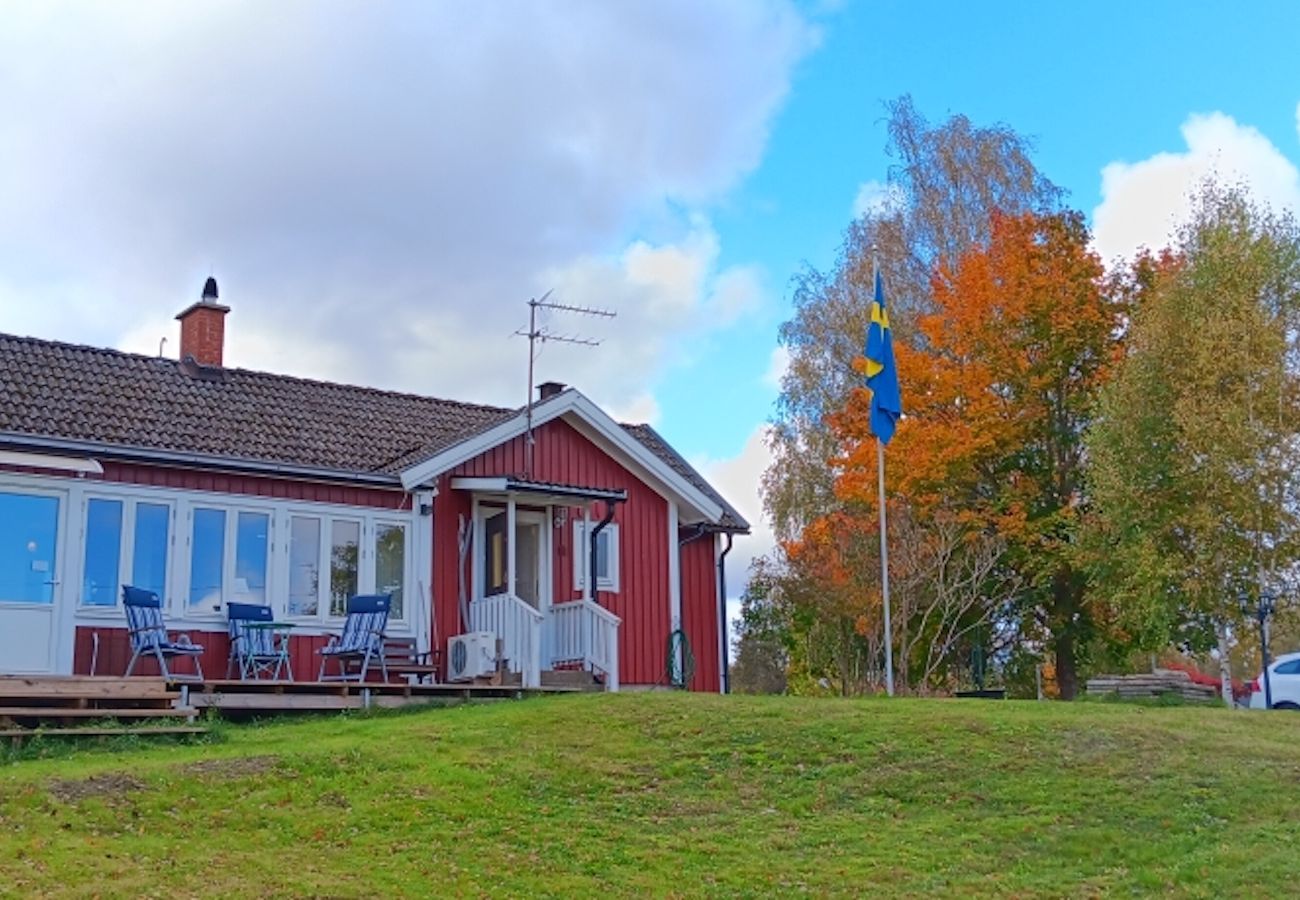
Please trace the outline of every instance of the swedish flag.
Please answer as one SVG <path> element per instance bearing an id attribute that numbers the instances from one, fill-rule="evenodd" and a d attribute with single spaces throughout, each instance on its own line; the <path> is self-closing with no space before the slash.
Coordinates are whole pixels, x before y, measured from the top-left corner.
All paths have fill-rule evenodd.
<path id="1" fill-rule="evenodd" d="M 864 354 L 867 361 L 866 385 L 872 392 L 870 418 L 871 430 L 883 444 L 888 444 L 892 438 L 902 411 L 900 391 L 892 345 L 889 322 L 884 297 L 882 277 L 878 269 L 875 275 L 874 298 L 871 308 L 871 322 L 868 330 Z"/>

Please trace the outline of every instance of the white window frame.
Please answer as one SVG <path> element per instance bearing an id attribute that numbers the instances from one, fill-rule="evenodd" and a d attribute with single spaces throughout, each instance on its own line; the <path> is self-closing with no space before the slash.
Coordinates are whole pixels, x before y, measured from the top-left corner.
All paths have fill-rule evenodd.
<path id="1" fill-rule="evenodd" d="M 118 492 L 96 488 L 83 492 L 80 508 L 80 540 L 77 549 L 75 591 L 77 596 L 76 607 L 78 616 L 116 618 L 121 616 L 121 590 L 124 584 L 132 584 L 136 517 L 138 504 L 161 506 L 168 508 L 168 538 L 164 571 L 164 587 L 170 588 L 175 567 L 175 553 L 177 518 L 177 503 L 171 498 Z M 122 504 L 122 517 L 118 551 L 117 583 L 114 588 L 112 605 L 94 605 L 86 603 L 83 594 L 85 579 L 85 555 L 89 537 L 88 519 L 90 502 L 94 500 L 117 502 Z"/>
<path id="2" fill-rule="evenodd" d="M 620 590 L 620 539 L 619 524 L 611 522 L 598 533 L 603 536 L 608 534 L 608 570 L 606 574 L 597 576 L 597 590 L 617 594 Z M 572 555 L 574 560 L 574 589 L 577 594 L 582 594 L 586 587 L 587 574 L 590 569 L 590 543 L 587 536 L 587 522 L 581 519 L 573 521 L 573 530 L 575 551 Z M 593 521 L 589 523 L 593 531 L 598 523 Z"/>
<path id="3" fill-rule="evenodd" d="M 389 625 L 396 634 L 428 627 L 427 614 L 421 609 L 428 577 L 416 577 L 431 563 L 431 539 L 427 523 L 410 508 L 383 508 L 111 482 L 77 483 L 66 489 L 63 481 L 22 477 L 15 480 L 22 490 L 48 482 L 71 492 L 60 513 L 66 517 L 69 538 L 62 557 L 63 583 L 70 589 L 61 601 L 71 621 L 89 625 L 108 619 L 121 621 L 121 583 L 116 586 L 114 607 L 81 604 L 81 587 L 84 583 L 88 498 L 123 502 L 123 529 L 119 547 L 118 582 L 131 583 L 135 530 L 135 507 L 142 502 L 169 508 L 168 539 L 164 600 L 169 627 L 224 628 L 227 602 L 240 600 L 233 592 L 238 512 L 249 512 L 270 515 L 267 560 L 267 599 L 277 619 L 298 623 L 303 634 L 337 631 L 345 617 L 328 615 L 328 582 L 329 524 L 334 518 L 361 522 L 358 594 L 374 593 L 376 526 L 393 524 L 404 528 L 403 605 L 401 617 L 393 616 Z M 188 604 L 192 560 L 193 512 L 195 508 L 221 509 L 227 515 L 223 564 L 223 594 L 218 611 Z M 317 615 L 288 616 L 290 516 L 322 520 L 321 572 Z"/>
<path id="4" fill-rule="evenodd" d="M 391 620 L 396 623 L 407 623 L 411 620 L 410 609 L 413 582 L 412 578 L 413 522 L 397 517 L 377 513 L 368 515 L 363 523 L 362 531 L 363 547 L 369 551 L 368 571 L 363 565 L 359 587 L 359 593 L 376 593 L 380 590 L 377 584 L 377 561 L 379 528 L 396 526 L 402 529 L 403 535 L 402 578 L 402 598 L 400 614 L 391 615 Z M 368 584 L 369 590 L 362 589 Z"/>
<path id="5" fill-rule="evenodd" d="M 276 613 L 295 623 L 318 624 L 324 627 L 336 627 L 344 621 L 345 616 L 331 614 L 330 559 L 334 521 L 357 522 L 359 527 L 357 594 L 372 594 L 376 592 L 376 544 L 379 526 L 396 526 L 403 529 L 403 592 L 401 614 L 392 616 L 390 620 L 398 631 L 412 626 L 412 599 L 414 595 L 414 543 L 415 521 L 410 515 L 388 510 L 373 510 L 361 507 L 313 506 L 294 504 L 283 511 L 285 541 L 279 553 L 284 571 L 283 588 L 275 595 L 284 597 L 283 608 Z M 320 543 L 318 559 L 317 611 L 313 614 L 291 615 L 288 610 L 288 583 L 291 543 L 291 521 L 293 517 L 317 519 L 320 523 Z"/>
<path id="6" fill-rule="evenodd" d="M 266 591 L 268 603 L 275 607 L 275 587 L 277 520 L 274 506 L 267 504 L 249 504 L 242 502 L 242 498 L 232 502 L 223 495 L 214 495 L 214 499 L 203 498 L 191 500 L 186 509 L 183 558 L 184 576 L 176 601 L 184 618 L 199 620 L 207 619 L 226 620 L 225 606 L 231 602 L 252 602 L 249 598 L 236 594 L 234 588 L 236 574 L 238 518 L 241 512 L 268 516 Z M 190 603 L 193 569 L 194 513 L 200 509 L 216 510 L 225 513 L 221 597 L 215 608 Z"/>

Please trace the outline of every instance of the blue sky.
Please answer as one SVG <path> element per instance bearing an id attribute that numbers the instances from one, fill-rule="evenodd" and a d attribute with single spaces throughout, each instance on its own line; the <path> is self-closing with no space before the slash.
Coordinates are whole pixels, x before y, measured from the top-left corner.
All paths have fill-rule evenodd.
<path id="1" fill-rule="evenodd" d="M 958 112 L 981 124 L 1003 121 L 1036 141 L 1038 165 L 1095 224 L 1096 246 L 1107 258 L 1165 240 L 1195 180 L 1212 170 L 1242 178 L 1268 203 L 1299 210 L 1300 4 L 851 2 L 766 0 L 526 0 L 468 5 L 411 1 L 359 6 L 339 0 L 203 0 L 167 5 L 135 0 L 10 0 L 0 14 L 0 331 L 155 353 L 164 337 L 175 354 L 175 316 L 214 273 L 230 306 L 226 359 L 232 365 L 500 404 L 523 402 L 525 349 L 512 333 L 526 321 L 525 299 L 552 288 L 561 302 L 617 309 L 613 323 L 555 318 L 554 329 L 604 339 L 599 349 L 546 346 L 537 374 L 575 385 L 620 418 L 652 421 L 760 527 L 733 558 L 734 592 L 751 555 L 768 547 L 755 484 L 767 461 L 761 438 L 777 392 L 772 379 L 777 326 L 789 313 L 790 279 L 801 266 L 830 267 L 862 186 L 887 179 L 883 102 L 908 92 L 932 122 Z"/>
<path id="2" fill-rule="evenodd" d="M 820 44 L 796 67 L 788 100 L 776 117 L 761 165 L 712 217 L 721 242 L 721 265 L 760 260 L 772 300 L 752 321 L 713 339 L 699 366 L 671 372 L 659 392 L 664 428 L 692 454 L 725 457 L 739 453 L 752 423 L 766 415 L 775 394 L 759 384 L 787 306 L 790 276 L 805 263 L 824 269 L 832 264 L 861 183 L 887 178 L 883 102 L 908 92 L 931 121 L 959 112 L 979 123 L 1004 122 L 1035 140 L 1037 164 L 1052 180 L 1069 190 L 1069 202 L 1089 216 L 1101 200 L 1101 169 L 1113 160 L 1136 161 L 1185 147 L 1178 130 L 1190 114 L 1220 111 L 1259 130 L 1292 160 L 1300 160 L 1296 108 L 1300 98 L 1300 5 L 1282 2 L 1225 6 L 1208 3 L 991 4 L 859 2 L 813 18 L 821 30 Z M 726 403 L 698 403 L 699 384 L 727 385 Z"/>

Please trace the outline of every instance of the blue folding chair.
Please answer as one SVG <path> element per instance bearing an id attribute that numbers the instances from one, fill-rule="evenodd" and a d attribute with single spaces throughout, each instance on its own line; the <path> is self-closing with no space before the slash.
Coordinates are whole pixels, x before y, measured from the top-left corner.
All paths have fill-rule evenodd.
<path id="1" fill-rule="evenodd" d="M 271 606 L 233 602 L 227 604 L 230 651 L 227 672 L 228 679 L 237 665 L 240 679 L 258 678 L 268 673 L 273 680 L 278 680 L 283 672 L 292 680 L 288 635 L 284 631 L 288 626 L 275 624 Z"/>
<path id="2" fill-rule="evenodd" d="M 329 643 L 318 651 L 322 656 L 318 681 L 364 681 L 372 660 L 378 660 L 385 682 L 388 676 L 384 647 L 385 633 L 391 605 L 392 594 L 380 595 L 360 595 L 352 597 L 347 603 L 345 623 L 341 634 L 330 638 Z M 326 676 L 326 664 L 332 658 L 339 667 L 339 675 Z M 359 673 L 349 673 L 350 663 L 360 662 Z"/>
<path id="3" fill-rule="evenodd" d="M 160 598 L 156 593 L 131 586 L 123 586 L 123 602 L 128 625 L 128 633 L 133 654 L 123 677 L 130 676 L 138 659 L 143 655 L 153 656 L 158 662 L 162 676 L 169 681 L 187 680 L 200 682 L 204 680 L 200 658 L 204 650 L 202 645 L 193 644 L 187 634 L 177 634 L 174 639 L 168 634 L 163 618 Z M 172 672 L 166 661 L 171 658 L 190 658 L 196 673 L 187 675 Z"/>

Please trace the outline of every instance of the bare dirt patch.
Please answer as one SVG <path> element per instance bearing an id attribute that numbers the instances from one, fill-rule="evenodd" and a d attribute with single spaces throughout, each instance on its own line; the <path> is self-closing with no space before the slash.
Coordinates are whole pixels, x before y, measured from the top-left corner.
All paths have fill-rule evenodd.
<path id="1" fill-rule="evenodd" d="M 261 755 L 257 756 L 222 758 L 198 761 L 184 766 L 186 774 L 213 780 L 227 780 L 263 774 L 274 770 L 280 761 L 280 757 L 275 755 Z"/>
<path id="2" fill-rule="evenodd" d="M 64 802 L 75 802 L 94 797 L 118 797 L 142 790 L 146 787 L 144 782 L 132 775 L 121 773 L 103 773 L 80 779 L 57 780 L 50 783 L 48 790 L 53 797 Z"/>

